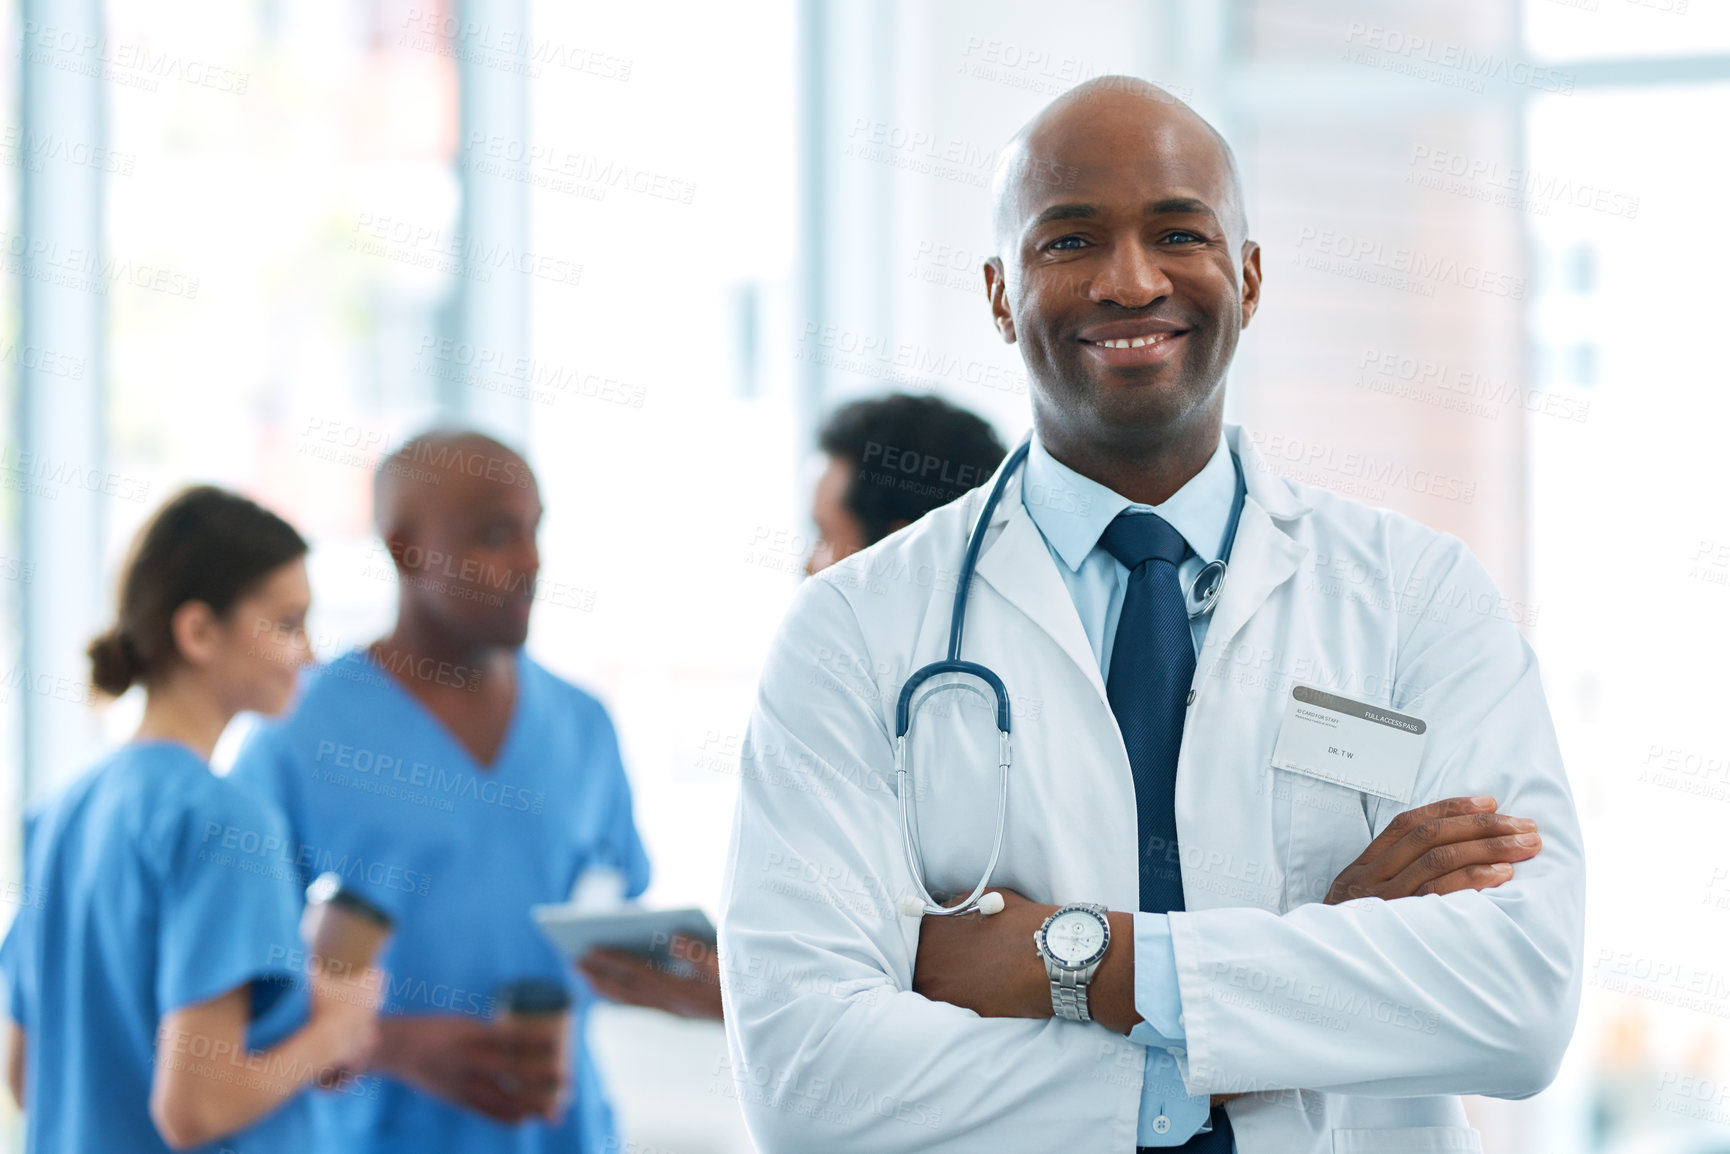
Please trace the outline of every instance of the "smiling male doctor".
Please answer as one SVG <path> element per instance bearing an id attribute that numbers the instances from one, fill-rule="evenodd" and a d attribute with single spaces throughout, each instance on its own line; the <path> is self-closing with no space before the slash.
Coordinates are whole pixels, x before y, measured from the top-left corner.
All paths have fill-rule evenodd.
<path id="1" fill-rule="evenodd" d="M 1478 1150 L 1457 1095 L 1528 1096 L 1552 1080 L 1573 1029 L 1580 989 L 1583 877 L 1579 829 L 1532 654 L 1510 622 L 1478 607 L 1501 604 L 1492 581 L 1457 538 L 1271 474 L 1245 432 L 1222 424 L 1226 370 L 1261 297 L 1260 248 L 1249 240 L 1235 165 L 1222 139 L 1185 105 L 1147 83 L 1108 76 L 1060 96 L 1013 140 L 999 170 L 995 256 L 984 269 L 994 323 L 1028 365 L 1036 442 L 994 513 L 971 587 L 963 657 L 996 670 L 1015 699 L 1007 832 L 994 881 L 1007 906 L 995 916 L 903 918 L 897 902 L 910 891 L 893 774 L 892 706 L 905 676 L 945 653 L 954 576 L 988 485 L 805 584 L 768 657 L 750 727 L 721 926 L 732 1069 L 753 1135 L 765 1151 L 1129 1151 L 1143 1145 L 1262 1154 Z M 916 798 L 926 881 L 933 893 L 966 894 L 989 852 L 996 813 L 995 749 L 960 735 L 924 760 Z M 1220 551 L 1240 483 L 1245 494 L 1227 576 L 1212 617 L 1186 617 L 1183 588 Z M 1477 870 L 1463 883 L 1415 887 L 1393 884 L 1419 868 Z M 1097 967 L 1080 968 L 1069 947 L 1103 943 Z M 1442 836 L 1451 821 L 1481 830 L 1477 842 Z"/>

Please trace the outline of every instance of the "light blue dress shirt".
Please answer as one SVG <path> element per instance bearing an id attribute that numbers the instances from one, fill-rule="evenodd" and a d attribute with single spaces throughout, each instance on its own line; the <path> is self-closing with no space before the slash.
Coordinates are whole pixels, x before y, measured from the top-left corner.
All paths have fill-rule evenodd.
<path id="1" fill-rule="evenodd" d="M 1109 676 L 1110 659 L 1130 571 L 1097 543 L 1114 518 L 1127 509 L 1156 512 L 1183 536 L 1191 551 L 1179 567 L 1179 583 L 1186 589 L 1208 561 L 1218 559 L 1235 492 L 1236 478 L 1230 452 L 1223 438 L 1205 466 L 1165 502 L 1155 507 L 1137 504 L 1056 461 L 1035 437 L 1024 468 L 1023 502 L 1043 537 L 1072 599 L 1104 678 Z M 1186 1049 L 1175 960 L 1167 915 L 1135 913 L 1135 1007 L 1143 1019 L 1128 1037 L 1148 1047 L 1137 1143 L 1146 1146 L 1176 1146 L 1208 1127 L 1209 1098 L 1186 1095 L 1173 1055 Z M 1191 619 L 1192 636 L 1198 655 L 1210 615 Z M 1171 1122 L 1168 1131 L 1159 1134 L 1153 1125 L 1162 1115 Z"/>

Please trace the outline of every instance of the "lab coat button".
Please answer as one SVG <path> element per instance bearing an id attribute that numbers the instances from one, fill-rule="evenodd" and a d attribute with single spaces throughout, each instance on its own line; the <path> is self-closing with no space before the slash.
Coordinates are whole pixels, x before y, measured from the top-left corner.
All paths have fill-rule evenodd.
<path id="1" fill-rule="evenodd" d="M 1171 1121 L 1166 1115 L 1160 1114 L 1153 1120 L 1152 1127 L 1155 1133 L 1163 1135 L 1168 1132 L 1171 1126 Z"/>
<path id="2" fill-rule="evenodd" d="M 1193 689 L 1189 691 L 1186 700 L 1186 706 L 1193 704 L 1197 696 L 1196 691 Z"/>
<path id="3" fill-rule="evenodd" d="M 1176 1020 L 1179 1027 L 1186 1030 L 1186 1023 L 1184 1014 L 1180 1012 Z"/>

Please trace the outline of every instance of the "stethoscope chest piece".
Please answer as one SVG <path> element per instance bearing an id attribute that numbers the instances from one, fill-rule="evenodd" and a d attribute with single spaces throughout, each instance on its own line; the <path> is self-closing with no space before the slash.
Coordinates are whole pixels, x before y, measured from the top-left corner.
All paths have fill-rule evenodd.
<path id="1" fill-rule="evenodd" d="M 1190 583 L 1185 595 L 1186 610 L 1189 617 L 1194 618 L 1210 613 L 1217 602 L 1227 573 L 1226 562 L 1216 560 L 1207 563 Z"/>

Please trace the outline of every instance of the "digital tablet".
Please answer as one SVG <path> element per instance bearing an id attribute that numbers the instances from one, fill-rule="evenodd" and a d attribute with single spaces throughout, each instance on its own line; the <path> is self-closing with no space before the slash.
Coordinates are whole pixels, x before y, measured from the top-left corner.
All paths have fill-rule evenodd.
<path id="1" fill-rule="evenodd" d="M 676 935 L 695 939 L 712 944 L 716 941 L 716 929 L 704 912 L 696 908 L 665 910 L 628 910 L 603 913 L 581 913 L 567 903 L 531 906 L 531 916 L 540 930 L 563 956 L 573 963 L 594 947 L 607 947 L 625 950 L 677 965 L 687 960 L 673 957 L 669 942 Z"/>

